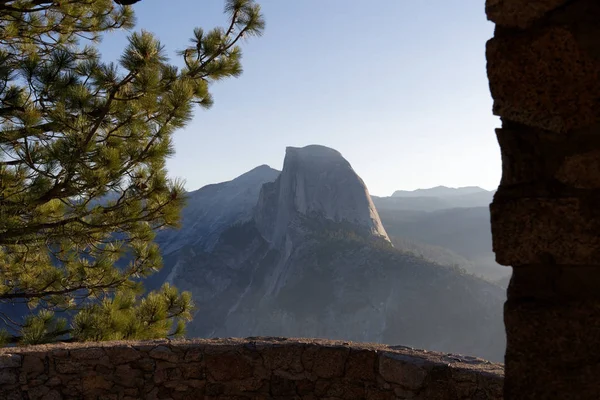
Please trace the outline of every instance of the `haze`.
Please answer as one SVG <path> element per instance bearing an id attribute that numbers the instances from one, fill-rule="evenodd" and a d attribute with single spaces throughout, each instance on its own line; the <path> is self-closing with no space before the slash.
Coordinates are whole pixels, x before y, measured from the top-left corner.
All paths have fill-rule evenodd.
<path id="1" fill-rule="evenodd" d="M 192 124 L 175 135 L 176 155 L 167 163 L 171 176 L 184 178 L 188 189 L 193 190 L 210 183 L 226 181 L 262 163 L 281 169 L 285 147 L 317 143 L 339 150 L 364 180 L 372 194 L 387 195 L 398 189 L 408 190 L 441 185 L 453 187 L 475 185 L 494 190 L 500 178 L 500 155 L 494 132 L 500 121 L 493 115 L 485 68 L 485 43 L 492 35 L 494 25 L 486 21 L 483 2 L 470 0 L 458 2 L 438 0 L 407 1 L 403 0 L 379 0 L 375 2 L 332 0 L 306 0 L 298 1 L 260 0 L 268 26 L 263 37 L 244 43 L 243 76 L 213 85 L 215 104 L 209 111 L 198 110 Z M 150 30 L 159 37 L 171 55 L 185 46 L 195 26 L 208 28 L 225 23 L 222 0 L 179 0 L 171 7 L 163 0 L 147 0 L 136 5 L 138 28 Z M 125 34 L 108 35 L 102 46 L 103 55 L 116 58 L 125 44 Z"/>

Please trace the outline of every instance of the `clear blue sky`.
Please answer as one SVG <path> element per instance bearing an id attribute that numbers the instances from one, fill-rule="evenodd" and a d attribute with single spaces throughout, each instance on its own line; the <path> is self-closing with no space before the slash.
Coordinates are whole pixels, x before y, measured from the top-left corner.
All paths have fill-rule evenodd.
<path id="1" fill-rule="evenodd" d="M 281 168 L 286 146 L 325 145 L 339 150 L 364 180 L 372 194 L 388 195 L 397 189 L 414 189 L 440 185 L 453 186 L 478 185 L 491 190 L 499 183 L 501 161 L 494 130 L 500 121 L 493 115 L 485 68 L 485 42 L 493 35 L 493 25 L 485 19 L 484 0 L 375 0 L 260 0 L 267 24 L 264 36 L 244 43 L 244 74 L 239 78 L 220 82 L 213 86 L 215 105 L 208 111 L 198 110 L 192 124 L 175 135 L 176 154 L 168 163 L 170 175 L 185 178 L 189 190 L 231 179 L 260 164 Z M 144 28 L 156 34 L 175 58 L 175 50 L 185 48 L 195 26 L 207 28 L 226 24 L 222 0 L 144 0 L 134 6 L 138 20 L 137 29 Z M 100 48 L 107 57 L 115 57 L 125 45 L 124 34 L 110 34 Z"/>

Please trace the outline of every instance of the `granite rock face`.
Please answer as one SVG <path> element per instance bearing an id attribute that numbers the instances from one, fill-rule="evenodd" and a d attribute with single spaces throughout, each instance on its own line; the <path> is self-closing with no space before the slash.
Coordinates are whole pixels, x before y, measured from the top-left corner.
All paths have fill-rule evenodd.
<path id="1" fill-rule="evenodd" d="M 244 339 L 180 341 L 123 342 L 38 346 L 0 349 L 0 398 L 9 400 L 26 399 L 121 399 L 126 400 L 141 399 L 311 399 L 320 398 L 343 399 L 419 399 L 425 400 L 502 399 L 503 366 L 474 358 L 464 358 L 453 355 L 374 345 L 300 339 L 250 338 Z"/>
<path id="2" fill-rule="evenodd" d="M 265 239 L 275 246 L 281 246 L 286 240 L 286 234 L 292 224 L 297 224 L 299 217 L 316 216 L 335 222 L 346 222 L 371 234 L 389 240 L 365 184 L 338 151 L 322 146 L 312 145 L 301 148 L 287 147 L 282 173 L 273 184 L 263 186 L 256 209 L 255 218 L 257 227 Z"/>

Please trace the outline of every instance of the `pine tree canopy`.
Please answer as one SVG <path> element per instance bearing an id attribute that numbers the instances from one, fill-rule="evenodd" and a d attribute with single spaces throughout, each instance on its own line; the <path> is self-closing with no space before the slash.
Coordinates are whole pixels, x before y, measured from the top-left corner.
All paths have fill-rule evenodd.
<path id="1" fill-rule="evenodd" d="M 227 27 L 205 31 L 196 27 L 189 47 L 179 52 L 181 68 L 169 63 L 164 47 L 149 31 L 133 32 L 118 62 L 103 62 L 96 48 L 105 31 L 134 28 L 134 15 L 130 0 L 0 0 L 0 318 L 5 342 L 24 344 L 66 340 L 146 339 L 180 335 L 191 316 L 191 296 L 167 285 L 144 296 L 140 280 L 161 267 L 161 258 L 153 237 L 158 229 L 178 226 L 179 212 L 185 201 L 182 182 L 168 178 L 165 159 L 173 154 L 172 134 L 189 122 L 196 105 L 206 109 L 211 106 L 210 83 L 238 75 L 242 72 L 240 43 L 243 38 L 260 35 L 265 27 L 259 6 L 252 0 L 226 0 Z M 6 311 L 18 304 L 26 304 L 30 313 L 22 320 Z"/>

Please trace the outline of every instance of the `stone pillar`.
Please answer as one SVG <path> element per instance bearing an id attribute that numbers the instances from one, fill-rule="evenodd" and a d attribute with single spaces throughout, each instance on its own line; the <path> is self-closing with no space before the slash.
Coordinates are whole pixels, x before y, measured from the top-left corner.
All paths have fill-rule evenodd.
<path id="1" fill-rule="evenodd" d="M 494 249 L 498 263 L 514 267 L 504 314 L 507 337 L 505 393 L 505 400 L 526 399 L 600 399 L 600 0 L 487 0 L 486 13 L 496 25 L 494 36 L 487 44 L 488 78 L 494 102 L 493 111 L 502 118 L 502 128 L 496 131 L 502 154 L 503 174 L 499 189 L 490 208 Z"/>

